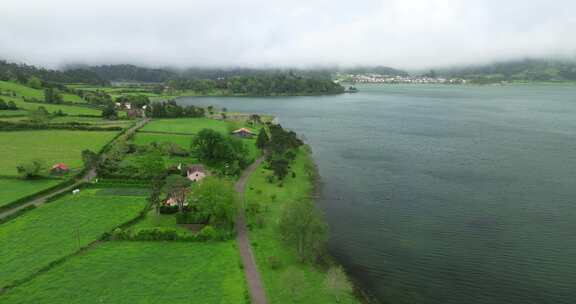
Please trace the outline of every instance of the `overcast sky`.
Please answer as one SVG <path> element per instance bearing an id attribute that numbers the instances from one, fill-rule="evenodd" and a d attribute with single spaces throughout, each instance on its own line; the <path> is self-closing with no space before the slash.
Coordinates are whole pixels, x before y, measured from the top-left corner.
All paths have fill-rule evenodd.
<path id="1" fill-rule="evenodd" d="M 383 65 L 401 68 L 417 68 L 482 62 L 520 57 L 576 56 L 576 0 L 570 0 L 335 0 L 165 0 L 159 1 L 137 0 L 2 0 L 0 7 L 0 58 L 52 67 L 70 63 L 104 64 L 109 63 L 129 63 L 153 66 L 250 66 L 369 65 Z"/>

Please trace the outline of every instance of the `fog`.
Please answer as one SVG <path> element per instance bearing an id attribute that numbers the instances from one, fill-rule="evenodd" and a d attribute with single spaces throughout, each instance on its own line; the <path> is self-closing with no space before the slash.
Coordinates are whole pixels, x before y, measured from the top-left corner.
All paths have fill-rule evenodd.
<path id="1" fill-rule="evenodd" d="M 285 67 L 379 65 L 410 69 L 476 63 L 525 57 L 574 56 L 576 48 L 576 1 L 570 0 L 465 0 L 362 0 L 358 1 L 322 0 L 168 0 L 161 1 L 125 0 L 31 0 L 2 0 L 0 8 L 0 58 L 55 68 L 69 63 L 98 64 L 129 63 L 150 66 L 172 66 L 177 67 L 204 66 Z"/>

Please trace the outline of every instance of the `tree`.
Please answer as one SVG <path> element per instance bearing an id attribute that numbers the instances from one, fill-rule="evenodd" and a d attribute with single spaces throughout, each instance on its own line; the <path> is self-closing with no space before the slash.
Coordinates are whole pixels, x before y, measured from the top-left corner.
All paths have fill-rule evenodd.
<path id="1" fill-rule="evenodd" d="M 46 88 L 44 91 L 44 99 L 45 103 L 59 104 L 62 103 L 62 97 L 57 89 L 50 88 Z"/>
<path id="2" fill-rule="evenodd" d="M 6 102 L 2 99 L 0 99 L 0 110 L 8 110 L 9 108 L 8 104 L 6 104 Z"/>
<path id="3" fill-rule="evenodd" d="M 29 112 L 29 116 L 30 120 L 36 123 L 45 123 L 49 118 L 49 114 L 47 110 L 42 106 L 41 106 L 36 109 L 36 110 Z"/>
<path id="4" fill-rule="evenodd" d="M 92 168 L 97 165 L 98 161 L 98 154 L 90 150 L 86 149 L 81 152 L 82 159 L 84 164 L 84 167 L 89 169 Z"/>
<path id="5" fill-rule="evenodd" d="M 272 170 L 274 174 L 279 180 L 283 180 L 286 175 L 288 174 L 289 168 L 289 160 L 283 157 L 279 156 L 276 156 L 269 160 L 270 167 Z"/>
<path id="6" fill-rule="evenodd" d="M 265 129 L 263 128 L 261 128 L 257 137 L 256 141 L 256 145 L 259 149 L 263 150 L 267 145 L 269 141 L 269 139 L 268 134 L 267 134 Z"/>
<path id="7" fill-rule="evenodd" d="M 163 175 L 166 170 L 165 164 L 164 160 L 159 152 L 155 151 L 154 152 L 148 153 L 143 157 L 138 160 L 138 167 L 140 176 L 151 179 L 159 178 L 158 177 Z"/>
<path id="8" fill-rule="evenodd" d="M 198 212 L 200 212 L 209 219 L 210 225 L 217 226 L 229 229 L 233 228 L 236 211 L 237 202 L 236 197 L 236 193 L 232 184 L 227 181 L 219 179 L 210 175 L 199 182 L 192 192 L 192 196 L 195 202 L 195 206 Z"/>
<path id="9" fill-rule="evenodd" d="M 46 163 L 42 160 L 37 159 L 29 162 L 24 163 L 17 166 L 17 171 L 23 178 L 28 179 L 32 179 L 40 177 L 44 174 L 46 169 L 47 169 Z"/>
<path id="10" fill-rule="evenodd" d="M 173 198 L 176 202 L 179 208 L 180 212 L 184 212 L 184 207 L 191 183 L 191 181 L 186 178 L 179 175 L 172 174 L 167 177 L 164 182 L 163 191 L 168 197 Z"/>
<path id="11" fill-rule="evenodd" d="M 114 104 L 109 104 L 103 109 L 102 113 L 102 117 L 106 119 L 113 120 L 117 119 L 118 115 L 118 114 L 115 108 Z"/>
<path id="12" fill-rule="evenodd" d="M 324 286 L 327 291 L 335 297 L 337 303 L 340 303 L 342 297 L 351 293 L 353 288 L 351 283 L 341 266 L 334 266 L 329 269 L 326 275 L 324 282 Z"/>
<path id="13" fill-rule="evenodd" d="M 31 76 L 28 80 L 27 82 L 27 86 L 32 87 L 30 88 L 41 89 L 42 87 L 42 82 L 39 78 L 35 76 Z"/>
<path id="14" fill-rule="evenodd" d="M 295 247 L 301 262 L 312 261 L 318 257 L 323 252 L 327 235 L 327 228 L 320 213 L 310 201 L 300 200 L 285 205 L 282 211 L 278 226 L 280 234 L 285 242 Z"/>

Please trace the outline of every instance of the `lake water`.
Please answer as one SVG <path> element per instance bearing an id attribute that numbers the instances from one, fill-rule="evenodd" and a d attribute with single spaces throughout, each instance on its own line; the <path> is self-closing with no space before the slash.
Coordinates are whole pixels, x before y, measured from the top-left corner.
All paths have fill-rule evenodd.
<path id="1" fill-rule="evenodd" d="M 385 303 L 499 304 L 576 303 L 576 86 L 405 86 L 391 86 L 361 87 L 358 94 L 318 97 L 261 98 L 181 98 L 180 103 L 222 106 L 234 111 L 274 114 L 278 116 L 281 124 L 303 135 L 313 149 L 323 182 L 321 205 L 331 228 L 331 251 L 363 285 Z"/>

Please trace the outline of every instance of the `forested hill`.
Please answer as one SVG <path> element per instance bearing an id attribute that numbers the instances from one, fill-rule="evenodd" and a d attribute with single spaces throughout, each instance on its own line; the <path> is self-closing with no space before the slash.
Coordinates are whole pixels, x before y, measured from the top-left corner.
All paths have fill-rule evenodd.
<path id="1" fill-rule="evenodd" d="M 459 68 L 440 70 L 439 74 L 450 77 L 465 78 L 477 83 L 490 83 L 506 81 L 522 81 L 535 82 L 542 81 L 546 82 L 565 81 L 576 81 L 576 60 L 557 60 L 535 59 L 520 60 L 494 63 L 492 64 Z"/>
<path id="2" fill-rule="evenodd" d="M 46 82 L 59 83 L 77 83 L 100 84 L 105 84 L 108 82 L 90 70 L 82 69 L 69 69 L 64 71 L 60 71 L 41 68 L 30 65 L 22 64 L 10 63 L 6 61 L 0 60 L 0 80 L 6 81 L 11 80 L 15 80 L 21 83 L 24 83 L 33 76 L 38 78 Z"/>
<path id="3" fill-rule="evenodd" d="M 238 95 L 261 96 L 279 96 L 302 95 L 336 94 L 344 92 L 344 88 L 338 84 L 329 79 L 311 78 L 298 76 L 291 74 L 278 74 L 276 75 L 252 76 L 237 76 L 213 80 L 180 79 L 170 80 L 166 82 L 169 89 L 176 91 L 191 91 L 201 95 Z"/>

